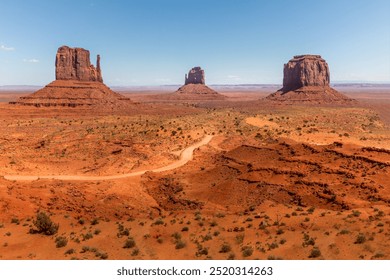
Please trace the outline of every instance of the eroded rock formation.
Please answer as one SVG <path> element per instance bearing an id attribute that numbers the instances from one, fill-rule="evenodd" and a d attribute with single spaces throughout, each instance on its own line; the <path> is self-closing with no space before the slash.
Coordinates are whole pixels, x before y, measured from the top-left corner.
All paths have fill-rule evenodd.
<path id="1" fill-rule="evenodd" d="M 322 59 L 320 55 L 299 55 L 290 60 L 287 64 L 284 64 L 284 68 L 283 91 L 295 90 L 305 86 L 329 86 L 330 77 L 328 65 L 324 59 Z"/>
<path id="2" fill-rule="evenodd" d="M 58 49 L 56 56 L 56 60 L 55 64 L 56 70 L 56 80 L 66 80 L 89 81 L 94 81 L 103 82 L 100 66 L 100 57 L 98 54 L 97 59 L 96 67 L 90 63 L 90 52 L 82 48 L 71 48 L 67 46 L 63 46 Z"/>
<path id="3" fill-rule="evenodd" d="M 171 95 L 165 95 L 164 98 L 167 99 L 190 100 L 222 100 L 226 97 L 222 95 L 205 85 L 205 74 L 201 67 L 194 67 L 189 71 L 188 75 L 189 76 L 185 75 L 185 85 L 181 86 L 178 90 Z"/>
<path id="4" fill-rule="evenodd" d="M 97 56 L 97 60 L 96 67 L 90 63 L 90 55 L 89 51 L 82 48 L 72 48 L 63 46 L 58 49 L 56 57 L 55 67 L 56 80 L 47 85 L 43 88 L 27 96 L 19 98 L 16 102 L 9 102 L 12 104 L 36 106 L 36 107 L 49 106 L 63 106 L 67 107 L 86 106 L 91 106 L 100 105 L 104 109 L 113 109 L 124 108 L 133 103 L 129 99 L 113 91 L 103 83 L 100 66 L 100 55 Z"/>
<path id="5" fill-rule="evenodd" d="M 205 77 L 204 70 L 202 70 L 200 66 L 192 68 L 189 72 L 187 77 L 187 73 L 185 76 L 185 85 L 192 84 L 205 84 Z"/>
<path id="6" fill-rule="evenodd" d="M 291 59 L 288 63 L 284 65 L 284 70 L 283 87 L 278 91 L 267 96 L 266 99 L 280 103 L 287 104 L 301 103 L 316 104 L 348 104 L 356 101 L 342 94 L 330 87 L 330 74 L 328 65 L 325 60 L 318 55 L 298 55 Z"/>

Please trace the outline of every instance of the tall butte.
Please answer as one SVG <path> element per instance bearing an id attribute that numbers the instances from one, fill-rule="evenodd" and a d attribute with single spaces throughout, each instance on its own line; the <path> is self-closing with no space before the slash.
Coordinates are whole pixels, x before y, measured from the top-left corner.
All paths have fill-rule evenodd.
<path id="1" fill-rule="evenodd" d="M 47 85 L 43 88 L 32 94 L 21 98 L 15 102 L 11 102 L 11 104 L 30 105 L 39 107 L 42 106 L 67 106 L 72 107 L 90 105 L 102 105 L 108 108 L 113 108 L 117 106 L 132 103 L 129 99 L 113 91 L 103 83 L 102 75 L 100 65 L 100 56 L 97 55 L 96 67 L 90 63 L 90 52 L 82 48 L 71 48 L 67 46 L 62 46 L 57 51 L 55 63 L 55 72 L 56 80 Z"/>
<path id="2" fill-rule="evenodd" d="M 342 94 L 330 87 L 330 74 L 327 62 L 319 55 L 297 55 L 286 64 L 284 64 L 284 69 L 283 88 L 265 98 L 269 100 L 285 104 L 303 103 L 320 104 L 341 104 L 354 102 L 354 100 Z"/>
<path id="3" fill-rule="evenodd" d="M 174 92 L 173 98 L 177 99 L 200 100 L 207 99 L 205 100 L 221 99 L 225 99 L 225 97 L 212 89 L 205 85 L 205 74 L 203 69 L 199 67 L 194 67 L 190 70 L 188 74 L 185 75 L 185 81 L 184 85 L 179 88 L 176 92 Z"/>

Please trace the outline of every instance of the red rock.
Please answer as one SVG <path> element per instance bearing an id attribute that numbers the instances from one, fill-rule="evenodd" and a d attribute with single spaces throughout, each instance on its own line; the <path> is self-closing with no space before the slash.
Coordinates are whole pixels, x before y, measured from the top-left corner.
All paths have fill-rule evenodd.
<path id="1" fill-rule="evenodd" d="M 132 103 L 129 99 L 113 91 L 103 83 L 100 66 L 100 55 L 97 56 L 96 69 L 90 62 L 90 55 L 89 51 L 81 48 L 71 48 L 63 46 L 58 49 L 55 65 L 56 80 L 30 95 L 20 98 L 15 102 L 9 102 L 12 104 L 36 106 L 36 107 L 59 106 L 71 107 L 82 106 L 93 106 L 97 105 L 102 106 L 107 109 L 111 109 L 125 107 Z"/>
<path id="2" fill-rule="evenodd" d="M 71 48 L 67 46 L 63 46 L 58 49 L 56 56 L 56 60 L 55 64 L 56 70 L 56 80 L 68 80 L 89 81 L 93 81 L 104 82 L 101 75 L 100 62 L 100 55 L 97 56 L 97 67 L 96 67 L 90 63 L 90 55 L 89 51 L 82 48 Z"/>
<path id="3" fill-rule="evenodd" d="M 355 102 L 354 100 L 338 92 L 329 86 L 330 82 L 330 76 L 328 63 L 318 55 L 299 55 L 290 60 L 284 67 L 283 87 L 276 92 L 266 97 L 266 99 L 284 104 L 297 103 L 326 104 L 338 104 Z"/>
<path id="4" fill-rule="evenodd" d="M 305 86 L 329 86 L 330 77 L 328 65 L 324 59 L 322 59 L 320 55 L 300 55 L 295 57 L 288 62 L 288 63 L 284 65 L 284 71 L 283 88 L 282 90 L 286 92 L 291 90 L 295 90 Z"/>
<path id="5" fill-rule="evenodd" d="M 201 67 L 193 67 L 189 72 L 187 77 L 187 73 L 185 76 L 185 85 L 192 84 L 205 84 L 205 79 L 204 70 L 201 69 Z"/>

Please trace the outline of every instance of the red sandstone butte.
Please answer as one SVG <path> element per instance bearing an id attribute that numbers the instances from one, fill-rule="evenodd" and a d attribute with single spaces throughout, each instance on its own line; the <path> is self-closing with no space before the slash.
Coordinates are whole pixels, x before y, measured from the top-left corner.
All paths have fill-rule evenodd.
<path id="1" fill-rule="evenodd" d="M 330 87 L 330 72 L 327 62 L 319 55 L 299 55 L 292 58 L 288 63 L 284 65 L 284 70 L 283 87 L 276 92 L 266 97 L 267 100 L 276 101 L 284 104 L 295 103 L 335 104 L 355 102 L 354 100 L 338 92 L 334 89 Z"/>
<path id="2" fill-rule="evenodd" d="M 61 106 L 72 107 L 89 105 L 101 105 L 107 108 L 114 108 L 131 103 L 129 99 L 113 91 L 103 83 L 100 65 L 100 55 L 97 56 L 96 68 L 91 64 L 89 51 L 82 48 L 71 48 L 67 46 L 61 46 L 57 51 L 55 63 L 55 70 L 56 80 L 52 82 L 36 92 L 27 96 L 21 97 L 17 102 L 10 102 L 11 104 L 28 105 L 39 107 L 44 106 Z"/>

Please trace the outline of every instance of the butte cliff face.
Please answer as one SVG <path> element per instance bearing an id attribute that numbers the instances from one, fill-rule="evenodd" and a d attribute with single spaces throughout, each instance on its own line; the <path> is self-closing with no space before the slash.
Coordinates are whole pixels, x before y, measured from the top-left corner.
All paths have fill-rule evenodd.
<path id="1" fill-rule="evenodd" d="M 61 46 L 57 51 L 55 63 L 55 70 L 56 80 L 47 85 L 43 88 L 32 94 L 21 98 L 15 102 L 11 102 L 11 104 L 28 105 L 39 107 L 44 106 L 64 106 L 68 107 L 100 105 L 108 109 L 120 108 L 126 106 L 132 102 L 129 99 L 113 91 L 103 83 L 100 66 L 100 55 L 97 56 L 97 60 L 96 67 L 90 63 L 90 55 L 89 51 L 82 48 L 72 48 L 65 46 Z"/>
<path id="2" fill-rule="evenodd" d="M 328 63 L 318 55 L 299 55 L 290 60 L 284 67 L 283 91 L 295 90 L 305 86 L 329 86 L 330 77 Z"/>
<path id="3" fill-rule="evenodd" d="M 348 103 L 354 102 L 354 100 L 349 98 L 330 87 L 330 72 L 327 62 L 319 55 L 299 55 L 292 58 L 288 63 L 284 65 L 284 70 L 283 87 L 276 92 L 266 97 L 266 99 L 286 104 L 293 103 L 333 104 Z"/>
<path id="4" fill-rule="evenodd" d="M 184 85 L 171 95 L 167 95 L 164 97 L 170 99 L 191 100 L 220 100 L 225 99 L 225 97 L 212 89 L 205 85 L 205 74 L 203 69 L 199 66 L 191 69 L 188 74 L 185 75 L 185 85 Z"/>
<path id="5" fill-rule="evenodd" d="M 189 72 L 187 77 L 187 73 L 185 76 L 185 85 L 192 84 L 201 84 L 205 85 L 205 78 L 204 69 L 203 71 L 200 66 L 192 68 Z"/>
<path id="6" fill-rule="evenodd" d="M 55 64 L 56 70 L 56 80 L 65 80 L 90 81 L 94 81 L 103 82 L 100 66 L 100 57 L 98 54 L 97 58 L 96 67 L 90 63 L 90 52 L 82 48 L 71 48 L 67 46 L 62 46 L 57 51 Z"/>

